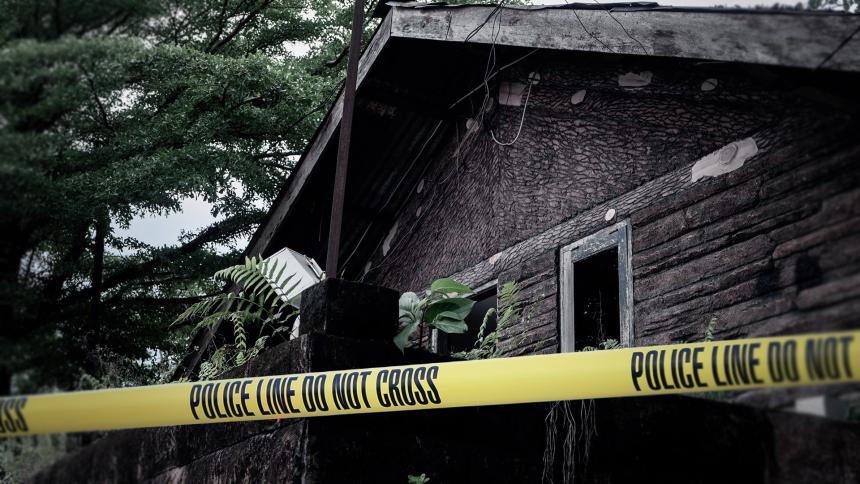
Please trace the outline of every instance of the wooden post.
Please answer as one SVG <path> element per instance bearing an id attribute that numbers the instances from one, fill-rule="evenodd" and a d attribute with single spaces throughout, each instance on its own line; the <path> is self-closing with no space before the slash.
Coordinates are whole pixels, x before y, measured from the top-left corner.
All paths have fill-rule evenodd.
<path id="1" fill-rule="evenodd" d="M 337 277 L 339 250 L 348 164 L 348 160 L 354 107 L 358 65 L 360 53 L 364 14 L 364 0 L 355 0 L 352 24 L 351 41 L 349 49 L 346 80 L 344 88 L 344 96 L 343 109 L 340 128 L 335 179 L 332 201 L 327 253 L 326 258 L 326 278 Z"/>

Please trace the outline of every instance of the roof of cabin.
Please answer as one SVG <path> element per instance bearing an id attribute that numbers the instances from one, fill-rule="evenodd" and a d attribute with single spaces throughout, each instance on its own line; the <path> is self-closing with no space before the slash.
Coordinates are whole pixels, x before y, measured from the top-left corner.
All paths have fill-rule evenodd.
<path id="1" fill-rule="evenodd" d="M 379 235 L 403 194 L 419 178 L 420 164 L 417 159 L 435 149 L 432 143 L 416 147 L 416 140 L 425 139 L 456 111 L 456 103 L 481 86 L 488 43 L 497 47 L 497 66 L 517 62 L 539 50 L 551 53 L 577 52 L 583 55 L 648 57 L 654 60 L 695 59 L 707 62 L 753 64 L 819 72 L 860 71 L 860 16 L 836 13 L 756 9 L 690 8 L 662 7 L 654 3 L 576 4 L 545 6 L 446 5 L 441 3 L 387 2 L 373 12 L 384 19 L 360 58 L 357 116 L 367 116 L 354 126 L 341 261 L 349 264 L 352 254 L 373 249 L 360 246 Z M 336 143 L 343 102 L 342 92 L 323 120 L 264 222 L 251 240 L 246 253 L 267 255 L 285 245 L 318 258 L 324 256 Z"/>
<path id="2" fill-rule="evenodd" d="M 860 64 L 860 16 L 829 13 L 758 10 L 665 8 L 653 3 L 578 4 L 522 7 L 487 5 L 457 5 L 388 2 L 377 7 L 374 14 L 384 17 L 360 59 L 345 205 L 340 262 L 346 277 L 356 277 L 385 236 L 436 153 L 457 133 L 456 122 L 473 115 L 469 105 L 484 93 L 488 53 L 492 51 L 498 72 L 572 59 L 592 63 L 627 62 L 686 69 L 693 65 L 702 72 L 725 69 L 737 72 L 764 65 L 780 73 L 842 90 L 856 86 Z M 338 132 L 343 104 L 342 91 L 315 133 L 263 223 L 251 239 L 245 254 L 267 256 L 285 246 L 322 261 L 325 257 Z M 195 367 L 217 327 L 194 337 L 200 350 L 187 357 L 178 371 Z"/>

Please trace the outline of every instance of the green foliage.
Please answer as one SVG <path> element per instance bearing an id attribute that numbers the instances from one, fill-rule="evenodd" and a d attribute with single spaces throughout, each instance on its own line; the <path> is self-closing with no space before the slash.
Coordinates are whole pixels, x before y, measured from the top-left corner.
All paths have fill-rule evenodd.
<path id="1" fill-rule="evenodd" d="M 345 70 L 344 49 L 349 38 L 352 3 L 330 0 L 106 0 L 95 2 L 83 0 L 0 0 L 0 200 L 0 318 L 3 326 L 0 341 L 0 393 L 73 388 L 83 372 L 97 378 L 106 371 L 90 353 L 97 350 L 139 365 L 149 382 L 159 378 L 158 367 L 141 363 L 157 353 L 175 358 L 187 346 L 188 333 L 164 331 L 180 309 L 220 289 L 209 278 L 211 268 L 235 264 L 243 242 L 266 216 L 262 208 L 272 203 L 339 88 Z M 176 243 L 158 247 L 119 233 L 136 217 L 177 213 L 189 197 L 209 202 L 216 222 L 186 234 Z M 363 38 L 368 40 L 379 19 L 367 18 Z M 453 317 L 438 322 L 456 330 Z"/>
<path id="2" fill-rule="evenodd" d="M 498 357 L 500 353 L 497 347 L 499 333 L 517 322 L 520 318 L 521 308 L 519 286 L 513 282 L 509 282 L 502 285 L 499 290 L 498 303 L 500 313 L 497 319 L 497 326 L 495 330 L 488 332 L 487 327 L 489 321 L 498 311 L 494 308 L 489 308 L 482 321 L 474 347 L 468 351 L 455 353 L 451 356 L 470 360 L 494 358 Z"/>
<path id="3" fill-rule="evenodd" d="M 704 342 L 712 342 L 717 340 L 715 333 L 718 320 L 717 316 L 712 316 L 708 322 L 703 339 Z M 722 391 L 720 392 L 709 392 L 701 393 L 700 396 L 707 399 L 722 401 L 731 400 L 733 393 Z"/>
<path id="4" fill-rule="evenodd" d="M 97 377 L 108 370 L 88 355 L 97 350 L 137 363 L 159 354 L 180 352 L 187 346 L 187 333 L 164 331 L 181 307 L 219 289 L 209 277 L 211 267 L 224 267 L 236 262 L 241 241 L 254 231 L 274 199 L 340 85 L 344 62 L 327 65 L 347 42 L 351 4 L 329 0 L 192 0 L 181 2 L 158 0 L 57 0 L 49 6 L 38 0 L 0 0 L 0 187 L 0 220 L 5 231 L 0 243 L 0 354 L 0 393 L 7 391 L 13 374 L 17 391 L 35 391 L 44 387 L 73 388 L 82 372 Z M 135 216 L 173 214 L 189 196 L 211 203 L 217 222 L 183 236 L 175 245 L 156 247 L 119 233 Z M 149 381 L 159 378 L 156 368 L 147 369 Z"/>
<path id="5" fill-rule="evenodd" d="M 264 348 L 269 336 L 261 335 L 248 347 L 247 327 L 272 328 L 272 335 L 280 335 L 290 329 L 289 324 L 298 313 L 296 306 L 297 296 L 292 296 L 300 282 L 295 274 L 285 274 L 286 266 L 275 260 L 266 260 L 261 257 L 246 258 L 244 264 L 236 265 L 216 272 L 213 279 L 236 289 L 230 292 L 213 295 L 188 307 L 172 324 L 173 329 L 197 322 L 194 329 L 209 327 L 219 321 L 229 321 L 233 326 L 234 343 L 221 345 L 200 365 L 199 376 L 201 380 L 213 379 L 228 369 L 247 363 Z"/>
<path id="6" fill-rule="evenodd" d="M 846 421 L 860 423 L 860 403 L 855 403 L 850 405 L 847 412 Z"/>
<path id="7" fill-rule="evenodd" d="M 13 438 L 0 438 L 0 484 L 15 484 L 25 482 L 37 471 L 51 464 L 63 456 L 72 445 L 69 438 L 66 434 L 55 434 Z"/>
<path id="8" fill-rule="evenodd" d="M 463 333 L 468 329 L 464 320 L 474 305 L 474 301 L 465 297 L 472 294 L 471 288 L 449 278 L 445 278 L 434 281 L 424 298 L 420 298 L 414 292 L 407 292 L 401 295 L 399 303 L 399 319 L 402 327 L 400 332 L 394 338 L 395 344 L 402 352 L 408 342 L 410 336 L 422 325 L 448 333 Z"/>
<path id="9" fill-rule="evenodd" d="M 207 327 L 222 319 L 229 319 L 246 323 L 256 321 L 270 322 L 280 320 L 294 312 L 293 300 L 283 296 L 293 293 L 299 282 L 294 274 L 284 275 L 286 267 L 275 260 L 267 261 L 260 257 L 246 258 L 244 264 L 236 265 L 219 271 L 214 274 L 215 281 L 237 287 L 238 291 L 213 295 L 192 305 L 177 317 L 172 326 L 176 327 L 193 320 L 199 320 L 197 328 Z"/>
<path id="10" fill-rule="evenodd" d="M 584 347 L 579 351 L 593 351 L 608 350 L 622 348 L 623 346 L 619 341 L 611 338 L 599 342 L 597 347 L 589 346 Z"/>
<path id="11" fill-rule="evenodd" d="M 430 478 L 425 475 L 427 474 L 423 473 L 417 476 L 413 475 L 408 475 L 408 484 L 425 484 L 430 482 Z"/>
<path id="12" fill-rule="evenodd" d="M 452 279 L 448 278 L 443 278 L 435 281 L 431 284 L 430 290 L 432 293 L 445 294 L 454 294 L 467 295 L 472 293 L 471 288 Z"/>
<path id="13" fill-rule="evenodd" d="M 715 335 L 716 325 L 718 321 L 717 317 L 712 317 L 709 321 L 707 326 L 705 330 L 705 335 L 703 341 L 707 342 L 711 342 L 715 340 Z"/>
<path id="14" fill-rule="evenodd" d="M 857 8 L 860 3 L 856 0 L 808 0 L 807 5 L 808 8 L 814 10 L 841 10 L 847 12 L 856 12 Z"/>

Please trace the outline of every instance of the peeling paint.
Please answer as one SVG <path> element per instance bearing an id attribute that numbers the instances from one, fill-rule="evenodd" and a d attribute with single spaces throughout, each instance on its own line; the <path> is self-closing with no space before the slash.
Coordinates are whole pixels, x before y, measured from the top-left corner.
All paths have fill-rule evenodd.
<path id="1" fill-rule="evenodd" d="M 619 86 L 622 87 L 635 88 L 647 86 L 651 83 L 653 77 L 653 73 L 649 71 L 643 71 L 639 73 L 629 72 L 625 74 L 619 75 L 618 82 Z"/>
<path id="2" fill-rule="evenodd" d="M 758 152 L 757 144 L 753 138 L 746 138 L 741 140 L 733 142 L 707 155 L 696 162 L 692 169 L 692 181 L 695 182 L 704 177 L 715 177 L 735 170 L 743 166 L 745 162 Z"/>
<path id="3" fill-rule="evenodd" d="M 387 253 L 391 250 L 391 244 L 397 232 L 398 228 L 398 221 L 394 224 L 385 238 L 382 245 L 382 253 L 384 257 Z"/>
<path id="4" fill-rule="evenodd" d="M 718 80 L 714 78 L 709 78 L 704 81 L 701 86 L 701 91 L 705 91 L 705 92 L 714 90 L 718 85 Z"/>

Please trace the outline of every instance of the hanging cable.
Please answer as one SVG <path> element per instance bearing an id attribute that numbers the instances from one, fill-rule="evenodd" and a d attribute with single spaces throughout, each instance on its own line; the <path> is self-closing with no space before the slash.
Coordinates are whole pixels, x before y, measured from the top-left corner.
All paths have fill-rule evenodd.
<path id="1" fill-rule="evenodd" d="M 489 130 L 491 137 L 495 143 L 501 146 L 509 146 L 514 144 L 518 139 L 521 133 L 524 122 L 525 117 L 531 90 L 532 86 L 532 82 L 530 78 L 529 82 L 519 125 L 517 132 L 515 136 L 511 141 L 507 142 L 500 142 L 496 137 L 492 129 Z"/>
<path id="2" fill-rule="evenodd" d="M 612 48 L 593 33 L 588 30 L 585 26 L 578 14 L 575 8 L 571 10 L 578 21 L 583 30 L 592 38 L 604 47 L 604 48 L 613 53 L 616 53 Z"/>
<path id="3" fill-rule="evenodd" d="M 643 44 L 639 40 L 632 36 L 626 28 L 613 14 L 610 8 L 605 8 L 605 10 L 610 17 L 617 23 L 628 37 L 639 45 L 639 46 L 643 51 L 645 55 L 649 55 L 648 51 Z M 593 0 L 597 5 L 602 6 L 598 0 Z"/>

